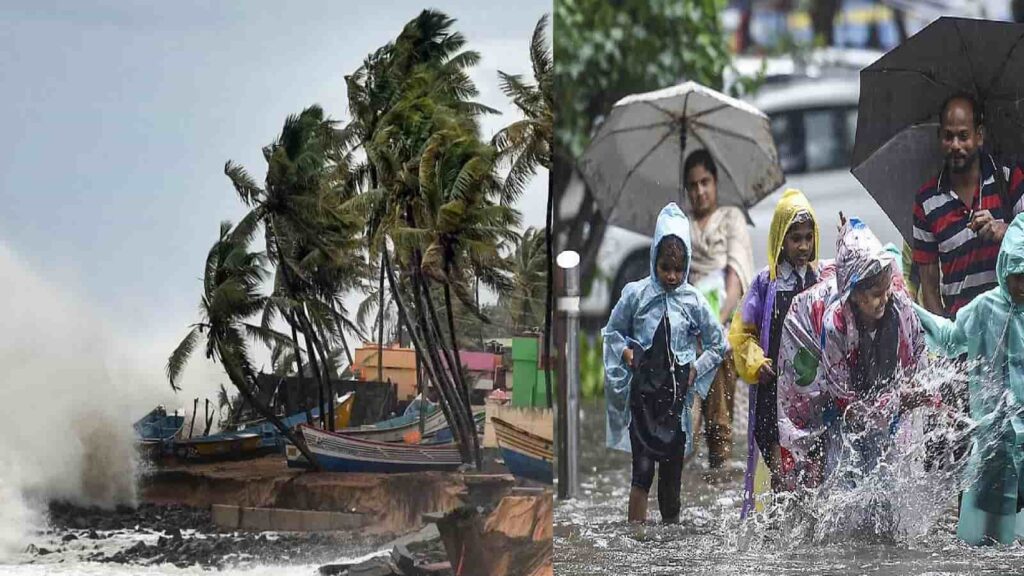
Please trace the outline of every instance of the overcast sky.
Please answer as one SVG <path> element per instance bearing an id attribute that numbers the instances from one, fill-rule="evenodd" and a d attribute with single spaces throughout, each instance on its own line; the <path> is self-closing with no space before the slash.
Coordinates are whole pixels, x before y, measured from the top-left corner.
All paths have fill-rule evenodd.
<path id="1" fill-rule="evenodd" d="M 244 212 L 222 170 L 226 159 L 238 161 L 261 181 L 266 170 L 260 149 L 278 134 L 285 117 L 317 102 L 338 121 L 348 118 L 343 76 L 354 71 L 367 54 L 396 36 L 403 25 L 425 7 L 435 7 L 457 19 L 457 27 L 484 59 L 472 74 L 481 92 L 480 101 L 504 113 L 483 123 L 486 137 L 518 117 L 498 88 L 497 70 L 530 75 L 528 42 L 537 19 L 551 10 L 550 1 L 527 0 L 510 4 L 449 1 L 425 5 L 417 2 L 271 1 L 221 2 L 63 1 L 30 0 L 0 4 L 0 68 L 3 72 L 0 114 L 0 245 L 30 273 L 53 285 L 88 311 L 112 341 L 111 359 L 137 365 L 147 386 L 167 386 L 160 379 L 166 358 L 196 317 L 202 264 L 222 219 L 237 220 Z M 539 174 L 520 203 L 525 225 L 543 226 L 547 174 Z M 227 380 L 217 369 L 194 365 L 187 374 L 187 398 Z"/>

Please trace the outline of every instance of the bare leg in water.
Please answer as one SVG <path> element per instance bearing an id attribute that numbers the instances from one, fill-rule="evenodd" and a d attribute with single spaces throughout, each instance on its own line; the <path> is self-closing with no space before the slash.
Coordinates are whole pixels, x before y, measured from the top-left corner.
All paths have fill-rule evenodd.
<path id="1" fill-rule="evenodd" d="M 632 485 L 630 492 L 628 508 L 628 522 L 633 523 L 643 523 L 646 521 L 648 502 L 648 493 L 640 488 Z"/>

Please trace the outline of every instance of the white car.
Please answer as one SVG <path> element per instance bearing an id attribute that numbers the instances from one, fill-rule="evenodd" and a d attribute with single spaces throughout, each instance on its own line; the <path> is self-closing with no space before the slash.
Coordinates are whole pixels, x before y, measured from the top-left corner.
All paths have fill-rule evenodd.
<path id="1" fill-rule="evenodd" d="M 766 252 L 768 229 L 775 206 L 785 188 L 797 188 L 806 194 L 818 214 L 821 239 L 820 255 L 828 259 L 834 256 L 840 210 L 848 217 L 860 217 L 884 243 L 891 242 L 901 247 L 903 241 L 898 231 L 877 204 L 849 171 L 855 134 L 859 88 L 858 74 L 849 72 L 838 75 L 796 79 L 764 88 L 748 101 L 768 115 L 786 180 L 783 186 L 751 209 L 749 213 L 754 225 L 750 231 L 756 270 L 768 264 Z M 597 255 L 597 274 L 580 306 L 583 315 L 603 324 L 625 284 L 649 274 L 649 253 L 651 237 L 609 225 Z"/>

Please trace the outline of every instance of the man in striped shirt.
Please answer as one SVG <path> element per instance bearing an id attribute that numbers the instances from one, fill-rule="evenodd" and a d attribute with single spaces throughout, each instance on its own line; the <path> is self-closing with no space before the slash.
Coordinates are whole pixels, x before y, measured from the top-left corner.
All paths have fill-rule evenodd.
<path id="1" fill-rule="evenodd" d="M 923 186 L 917 193 L 914 206 L 914 238 L 913 261 L 919 268 L 921 297 L 924 307 L 933 313 L 950 317 L 980 294 L 996 286 L 996 261 L 1003 235 L 1014 215 L 1024 210 L 1024 173 L 1018 166 L 1012 169 L 1001 166 L 988 154 L 981 151 L 985 134 L 981 110 L 970 96 L 957 95 L 947 100 L 941 111 L 939 135 L 945 163 L 941 173 Z"/>
<path id="2" fill-rule="evenodd" d="M 976 297 L 998 284 L 996 273 L 996 261 L 1003 236 L 1014 215 L 1024 208 L 1021 192 L 1024 188 L 1024 174 L 1018 166 L 1013 169 L 1002 167 L 988 154 L 981 151 L 984 141 L 982 110 L 970 96 L 957 95 L 947 100 L 940 111 L 939 137 L 945 161 L 942 171 L 919 190 L 914 202 L 913 263 L 917 266 L 920 283 L 919 300 L 926 309 L 935 314 L 950 317 Z M 925 428 L 931 439 L 926 442 L 925 469 L 944 468 L 962 460 L 969 448 L 966 439 L 951 444 L 933 432 L 942 419 L 933 413 Z M 949 385 L 942 388 L 943 399 L 962 413 L 967 413 L 967 391 Z M 944 424 L 963 431 L 963 421 Z"/>

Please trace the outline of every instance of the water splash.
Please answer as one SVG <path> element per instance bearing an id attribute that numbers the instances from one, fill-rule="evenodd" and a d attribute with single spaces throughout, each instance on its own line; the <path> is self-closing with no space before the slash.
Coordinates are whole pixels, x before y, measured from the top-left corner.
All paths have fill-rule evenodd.
<path id="1" fill-rule="evenodd" d="M 21 551 L 42 524 L 47 501 L 57 499 L 108 507 L 134 503 L 136 496 L 136 463 L 131 423 L 157 395 L 146 378 L 122 372 L 112 360 L 103 322 L 89 313 L 88 308 L 56 285 L 46 282 L 0 243 L 0 274 L 4 279 L 5 296 L 0 301 L 0 317 L 4 318 L 4 331 L 0 338 L 0 405 L 5 408 L 0 423 L 0 563 Z"/>
<path id="2" fill-rule="evenodd" d="M 895 405 L 883 408 L 861 406 L 867 422 L 898 422 L 892 435 L 881 426 L 860 430 L 844 421 L 839 450 L 826 480 L 819 487 L 765 496 L 766 513 L 755 515 L 740 527 L 732 518 L 723 520 L 722 531 L 737 534 L 731 541 L 738 551 L 777 548 L 781 545 L 792 551 L 811 546 L 850 544 L 882 544 L 915 547 L 935 537 L 937 531 L 950 531 L 948 516 L 955 495 L 977 482 L 980 467 L 968 467 L 967 451 L 972 441 L 982 445 L 994 440 L 985 434 L 1001 434 L 1002 425 L 982 427 L 966 414 L 968 378 L 974 378 L 973 401 L 991 406 L 990 417 L 1005 420 L 1015 413 L 1011 393 L 1006 391 L 1001 367 L 981 362 L 970 363 L 933 359 L 912 378 L 904 380 L 903 391 L 920 390 L 932 394 L 941 394 L 948 404 L 937 407 L 928 405 L 897 417 Z"/>

